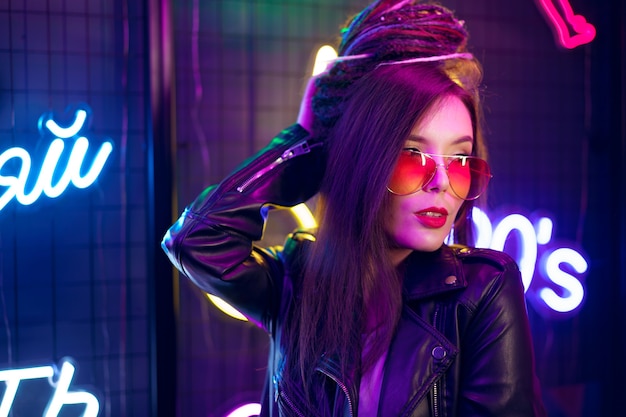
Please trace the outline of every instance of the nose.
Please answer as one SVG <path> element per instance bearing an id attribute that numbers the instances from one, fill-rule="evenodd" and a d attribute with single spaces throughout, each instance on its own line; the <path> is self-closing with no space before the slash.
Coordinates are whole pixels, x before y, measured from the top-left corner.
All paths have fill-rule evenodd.
<path id="1" fill-rule="evenodd" d="M 433 177 L 430 182 L 426 185 L 425 189 L 430 192 L 446 192 L 449 187 L 449 179 L 447 174 L 446 165 L 441 161 L 437 161 L 436 169 Z"/>

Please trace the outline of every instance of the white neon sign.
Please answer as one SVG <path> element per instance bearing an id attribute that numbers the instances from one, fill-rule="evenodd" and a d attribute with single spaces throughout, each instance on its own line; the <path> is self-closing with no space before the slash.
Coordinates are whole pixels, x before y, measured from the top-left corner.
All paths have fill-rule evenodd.
<path id="1" fill-rule="evenodd" d="M 560 269 L 561 264 L 569 264 L 577 274 L 583 275 L 588 270 L 588 264 L 582 255 L 570 248 L 558 248 L 546 257 L 544 269 L 552 282 L 567 291 L 567 295 L 561 296 L 549 288 L 543 288 L 539 290 L 538 295 L 545 303 L 549 307 L 553 310 L 560 313 L 566 313 L 575 310 L 581 305 L 584 298 L 584 288 L 577 276 L 568 273 Z"/>
<path id="2" fill-rule="evenodd" d="M 79 390 L 75 391 L 69 391 L 69 387 L 73 378 L 75 371 L 75 366 L 68 360 L 62 360 L 60 370 L 53 366 L 44 366 L 28 368 L 4 370 L 0 371 L 0 382 L 4 382 L 6 387 L 0 405 L 0 417 L 8 417 L 20 387 L 20 383 L 27 380 L 40 379 L 47 378 L 50 385 L 54 390 L 45 410 L 42 413 L 42 417 L 54 417 L 59 416 L 61 409 L 64 405 L 78 405 L 83 404 L 85 407 L 82 417 L 97 417 L 100 407 L 98 400 L 94 395 L 88 392 Z"/>
<path id="3" fill-rule="evenodd" d="M 42 163 L 36 180 L 31 190 L 27 192 L 27 183 L 31 177 L 32 160 L 28 151 L 20 147 L 9 148 L 0 154 L 0 189 L 4 186 L 4 190 L 0 196 L 0 212 L 13 198 L 23 205 L 31 205 L 44 194 L 50 198 L 58 198 L 71 183 L 77 188 L 82 189 L 87 188 L 95 182 L 101 172 L 113 149 L 112 141 L 105 141 L 100 146 L 84 174 L 87 152 L 89 148 L 89 140 L 84 136 L 80 136 L 89 115 L 88 109 L 78 108 L 75 113 L 73 122 L 68 127 L 62 127 L 53 119 L 51 114 L 44 114 L 39 121 L 39 128 L 43 136 L 47 136 L 51 133 L 55 138 L 50 144 Z M 67 142 L 73 142 L 64 167 L 59 167 Z M 15 167 L 17 162 L 20 166 L 16 173 L 14 168 L 11 173 L 2 173 L 11 167 Z"/>
<path id="4" fill-rule="evenodd" d="M 509 253 L 519 264 L 525 291 L 529 299 L 540 312 L 557 317 L 566 317 L 577 311 L 584 301 L 584 277 L 588 269 L 588 263 L 583 254 L 566 242 L 559 242 L 566 247 L 557 247 L 551 243 L 553 230 L 553 222 L 550 218 L 542 216 L 532 222 L 524 215 L 517 213 L 510 214 L 502 218 L 494 226 L 488 216 L 478 208 L 474 208 L 472 214 L 477 235 L 476 247 L 489 248 Z M 517 253 L 510 253 L 506 245 L 511 242 L 511 237 L 517 237 Z"/>

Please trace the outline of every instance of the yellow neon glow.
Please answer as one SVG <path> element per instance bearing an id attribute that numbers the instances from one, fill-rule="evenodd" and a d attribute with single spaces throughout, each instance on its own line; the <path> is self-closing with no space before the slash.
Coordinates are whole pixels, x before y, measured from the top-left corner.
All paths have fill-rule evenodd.
<path id="1" fill-rule="evenodd" d="M 337 53 L 333 47 L 329 45 L 323 45 L 318 51 L 316 55 L 315 62 L 312 73 L 313 76 L 317 75 L 323 72 L 326 68 L 329 62 L 337 57 Z"/>
<path id="2" fill-rule="evenodd" d="M 243 321 L 247 321 L 246 317 L 222 299 L 216 296 L 207 293 L 206 295 L 213 304 L 224 313 L 233 318 Z"/>
<path id="3" fill-rule="evenodd" d="M 300 204 L 290 208 L 290 210 L 294 216 L 297 222 L 299 227 L 303 229 L 312 229 L 317 227 L 317 223 L 315 218 L 308 207 L 304 202 Z"/>

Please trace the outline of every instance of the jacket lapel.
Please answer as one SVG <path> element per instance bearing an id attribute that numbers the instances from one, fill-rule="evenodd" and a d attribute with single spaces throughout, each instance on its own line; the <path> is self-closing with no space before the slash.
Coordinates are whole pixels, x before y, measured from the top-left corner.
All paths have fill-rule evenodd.
<path id="1" fill-rule="evenodd" d="M 451 291 L 455 291 L 466 287 L 467 283 L 461 263 L 456 256 L 453 249 L 445 245 L 434 252 L 414 252 L 405 260 L 404 285 L 405 297 L 407 301 L 417 300 Z"/>
<path id="2" fill-rule="evenodd" d="M 396 333 L 389 349 L 384 375 L 379 406 L 379 416 L 411 416 L 418 405 L 432 387 L 435 382 L 451 365 L 458 353 L 458 348 L 452 343 L 428 321 L 407 305 L 417 303 L 422 299 L 439 294 L 461 290 L 467 285 L 461 265 L 451 248 L 444 246 L 437 251 L 430 253 L 413 253 L 407 260 L 405 266 L 405 303 Z"/>
<path id="3" fill-rule="evenodd" d="M 387 358 L 379 406 L 379 415 L 388 416 L 408 416 L 426 394 L 438 377 L 446 371 L 458 353 L 458 349 L 428 323 L 405 306 L 396 335 L 391 345 Z"/>

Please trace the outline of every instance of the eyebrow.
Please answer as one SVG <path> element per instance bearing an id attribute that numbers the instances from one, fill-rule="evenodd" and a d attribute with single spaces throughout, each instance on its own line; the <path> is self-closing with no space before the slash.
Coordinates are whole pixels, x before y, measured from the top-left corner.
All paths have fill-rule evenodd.
<path id="1" fill-rule="evenodd" d="M 474 139 L 471 136 L 467 135 L 456 139 L 450 143 L 450 145 L 454 146 L 468 142 L 472 144 L 474 143 Z M 413 141 L 422 144 L 427 144 L 431 142 L 427 139 L 421 136 L 415 135 L 409 135 L 407 141 Z"/>

